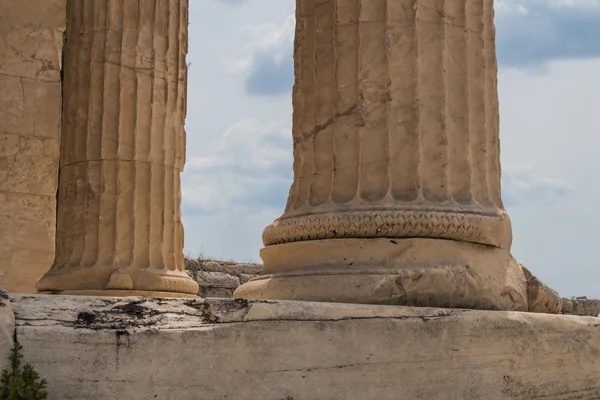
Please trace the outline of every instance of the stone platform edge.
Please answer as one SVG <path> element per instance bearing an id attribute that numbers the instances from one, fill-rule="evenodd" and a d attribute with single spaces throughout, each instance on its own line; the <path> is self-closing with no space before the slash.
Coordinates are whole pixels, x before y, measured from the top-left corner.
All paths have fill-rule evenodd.
<path id="1" fill-rule="evenodd" d="M 46 378 L 51 399 L 193 399 L 280 400 L 289 395 L 298 400 L 498 399 L 595 399 L 600 397 L 600 322 L 599 318 L 527 313 L 279 301 L 256 301 L 225 299 L 178 299 L 116 298 L 28 295 L 10 295 L 17 338 L 24 348 L 25 358 Z M 1 357 L 7 353 L 2 341 Z"/>

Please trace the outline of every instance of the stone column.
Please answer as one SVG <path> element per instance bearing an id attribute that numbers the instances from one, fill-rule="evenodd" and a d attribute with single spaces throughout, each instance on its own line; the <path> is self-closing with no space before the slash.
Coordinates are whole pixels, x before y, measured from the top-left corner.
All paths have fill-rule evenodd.
<path id="1" fill-rule="evenodd" d="M 265 275 L 240 287 L 234 295 L 241 297 L 494 309 L 525 310 L 527 306 L 524 274 L 510 254 L 511 225 L 500 195 L 499 126 L 493 0 L 297 0 L 293 103 L 294 179 L 284 214 L 263 231 Z"/>
<path id="2" fill-rule="evenodd" d="M 188 0 L 78 0 L 69 2 L 65 70 L 63 116 L 58 202 L 57 238 L 55 261 L 50 271 L 38 281 L 37 290 L 79 294 L 120 295 L 154 294 L 159 295 L 196 294 L 199 286 L 185 273 L 183 259 L 183 229 L 180 216 L 180 176 L 185 160 L 185 140 L 184 121 L 186 112 Z"/>

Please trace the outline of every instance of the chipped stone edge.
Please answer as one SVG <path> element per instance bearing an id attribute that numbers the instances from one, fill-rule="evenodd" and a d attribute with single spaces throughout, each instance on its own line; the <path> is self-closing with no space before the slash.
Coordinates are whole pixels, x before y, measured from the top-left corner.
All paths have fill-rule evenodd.
<path id="1" fill-rule="evenodd" d="M 406 307 L 402 306 L 390 306 L 284 301 L 232 299 L 167 299 L 134 297 L 124 298 L 35 295 L 12 295 L 11 299 L 17 330 L 28 327 L 37 327 L 59 329 L 79 329 L 88 331 L 111 330 L 119 332 L 188 330 L 193 329 L 208 329 L 224 324 L 234 324 L 264 321 L 326 321 L 330 322 L 359 319 L 418 319 L 424 322 L 447 318 L 472 318 L 478 320 L 488 319 L 491 313 L 501 313 L 512 319 L 531 320 L 550 317 L 542 314 L 510 312 Z M 556 316 L 554 318 L 581 318 L 582 322 L 591 322 L 588 317 Z"/>

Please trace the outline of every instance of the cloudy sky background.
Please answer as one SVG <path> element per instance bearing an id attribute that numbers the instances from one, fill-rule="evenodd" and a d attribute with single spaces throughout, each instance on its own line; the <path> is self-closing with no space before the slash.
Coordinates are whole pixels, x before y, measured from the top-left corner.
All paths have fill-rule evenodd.
<path id="1" fill-rule="evenodd" d="M 535 273 L 565 296 L 586 295 L 600 298 L 600 71 L 600 0 L 496 0 L 497 45 L 500 68 L 499 79 L 503 176 L 503 196 L 513 222 L 515 256 Z M 188 161 L 183 176 L 183 216 L 186 234 L 185 253 L 239 261 L 258 261 L 262 229 L 282 213 L 292 178 L 291 112 L 292 50 L 294 27 L 294 0 L 190 0 L 189 100 L 187 124 Z"/>

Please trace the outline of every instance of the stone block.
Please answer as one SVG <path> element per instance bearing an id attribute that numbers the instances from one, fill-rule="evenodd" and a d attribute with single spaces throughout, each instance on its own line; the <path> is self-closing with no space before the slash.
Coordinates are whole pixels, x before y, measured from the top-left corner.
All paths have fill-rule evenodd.
<path id="1" fill-rule="evenodd" d="M 25 357 L 48 380 L 49 398 L 59 400 L 88 398 L 98 400 L 121 398 L 174 400 L 199 399 L 280 400 L 288 395 L 300 400 L 340 400 L 487 399 L 595 399 L 600 397 L 600 334 L 598 318 L 529 313 L 279 301 L 217 300 L 70 297 L 66 296 L 16 296 L 10 297 L 16 317 L 17 335 L 24 347 Z"/>
<path id="2" fill-rule="evenodd" d="M 10 76 L 4 76 L 0 73 L 0 122 L 0 133 L 7 133 L 25 136 L 44 137 L 58 139 L 60 135 L 61 91 L 60 81 L 51 82 Z"/>
<path id="3" fill-rule="evenodd" d="M 56 221 L 55 197 L 57 188 L 62 101 L 60 76 L 64 30 L 66 23 L 66 0 L 2 0 L 0 4 L 0 205 L 0 283 L 11 292 L 33 293 L 35 281 L 51 265 L 54 252 L 54 236 Z"/>
<path id="4" fill-rule="evenodd" d="M 202 298 L 229 298 L 233 297 L 234 289 L 230 288 L 203 287 L 201 285 L 197 294 Z"/>
<path id="5" fill-rule="evenodd" d="M 206 261 L 208 262 L 198 263 L 198 268 L 205 271 L 226 273 L 231 275 L 250 274 L 254 275 L 262 273 L 263 267 L 261 264 L 253 264 L 243 263 L 239 264 L 231 263 L 222 263 L 215 261 Z"/>
<path id="6" fill-rule="evenodd" d="M 239 278 L 224 273 L 214 272 L 198 271 L 192 272 L 192 276 L 197 283 L 198 283 L 200 287 L 206 287 L 225 288 L 234 289 L 240 286 L 240 282 Z"/>
<path id="7" fill-rule="evenodd" d="M 26 2 L 18 0 L 5 0 L 0 3 L 0 14 L 3 18 L 0 22 L 0 75 L 8 75 L 46 81 L 60 82 L 60 70 L 63 34 L 65 27 L 66 0 L 30 0 Z"/>
<path id="8" fill-rule="evenodd" d="M 9 361 L 10 351 L 13 345 L 13 340 L 15 325 L 14 317 L 9 299 L 8 298 L 8 292 L 0 288 L 0 372 L 9 366 Z"/>
<path id="9" fill-rule="evenodd" d="M 0 282 L 13 293 L 32 293 L 36 291 L 34 286 L 35 282 L 52 264 L 54 252 L 55 212 L 55 197 L 13 193 L 0 192 L 0 245 Z"/>
<path id="10" fill-rule="evenodd" d="M 50 196 L 54 197 L 56 193 L 58 175 L 59 143 L 57 139 L 24 136 L 20 135 L 0 133 L 0 192 L 8 192 Z"/>

